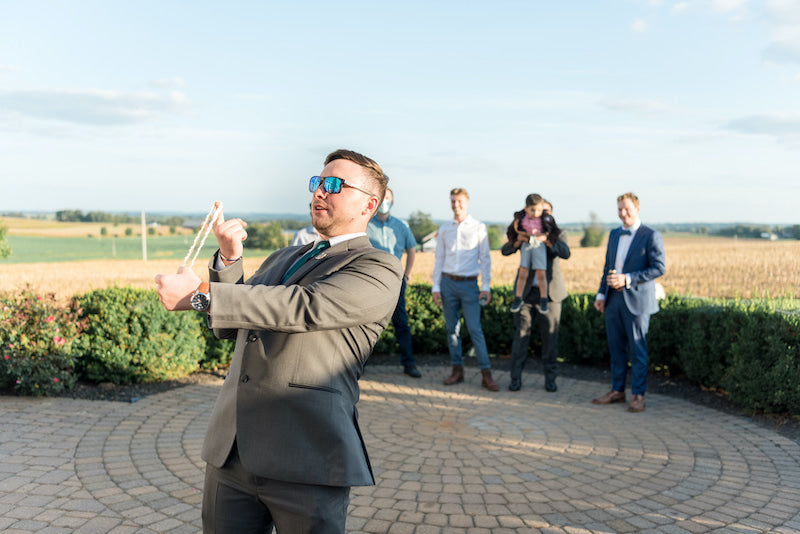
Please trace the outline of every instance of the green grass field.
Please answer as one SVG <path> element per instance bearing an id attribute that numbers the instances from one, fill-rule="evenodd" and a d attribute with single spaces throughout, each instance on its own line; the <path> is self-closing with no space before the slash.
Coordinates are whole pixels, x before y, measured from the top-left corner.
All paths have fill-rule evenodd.
<path id="1" fill-rule="evenodd" d="M 30 236 L 8 236 L 7 241 L 12 250 L 11 257 L 0 260 L 0 264 L 82 261 L 87 260 L 131 260 L 142 259 L 142 242 L 140 237 L 52 237 Z M 148 260 L 182 260 L 186 255 L 194 239 L 193 235 L 172 235 L 168 236 L 148 236 L 146 242 Z M 217 248 L 217 244 L 212 234 L 207 240 L 196 261 L 206 261 Z M 247 249 L 247 257 L 266 256 L 269 251 Z"/>

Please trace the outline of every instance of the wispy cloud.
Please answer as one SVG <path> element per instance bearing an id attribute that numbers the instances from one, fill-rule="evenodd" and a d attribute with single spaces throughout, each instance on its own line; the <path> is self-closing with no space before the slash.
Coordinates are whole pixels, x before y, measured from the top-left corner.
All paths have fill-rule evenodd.
<path id="1" fill-rule="evenodd" d="M 671 7 L 671 12 L 676 14 L 685 12 L 689 10 L 690 4 L 687 2 L 679 2 L 675 4 Z"/>
<path id="2" fill-rule="evenodd" d="M 183 78 L 177 76 L 172 78 L 152 80 L 151 85 L 164 89 L 176 89 L 183 88 L 186 84 Z"/>
<path id="3" fill-rule="evenodd" d="M 48 91 L 16 91 L 0 92 L 0 106 L 4 111 L 41 119 L 63 121 L 80 124 L 97 126 L 133 124 L 153 120 L 163 115 L 181 112 L 188 104 L 187 96 L 177 90 L 165 93 L 147 92 L 129 92 L 94 90 L 50 90 Z"/>
<path id="4" fill-rule="evenodd" d="M 636 33 L 644 33 L 647 29 L 647 22 L 642 19 L 636 19 L 631 25 L 631 30 Z"/>
<path id="5" fill-rule="evenodd" d="M 762 56 L 765 61 L 775 63 L 800 63 L 800 3 L 794 0 L 770 0 L 765 5 L 765 20 L 768 26 L 771 44 L 764 49 Z"/>
<path id="6" fill-rule="evenodd" d="M 747 6 L 747 0 L 711 0 L 710 4 L 712 9 L 715 11 L 723 13 L 730 13 L 741 9 Z"/>
<path id="7" fill-rule="evenodd" d="M 19 68 L 13 65 L 4 64 L 0 64 L 0 71 L 19 71 Z"/>
<path id="8" fill-rule="evenodd" d="M 632 98 L 605 98 L 598 103 L 603 107 L 612 111 L 645 114 L 663 113 L 670 110 L 669 106 L 660 101 Z"/>
<path id="9" fill-rule="evenodd" d="M 732 120 L 725 125 L 726 129 L 748 134 L 760 135 L 779 136 L 777 137 L 800 135 L 800 113 L 774 113 L 770 114 L 753 115 Z"/>

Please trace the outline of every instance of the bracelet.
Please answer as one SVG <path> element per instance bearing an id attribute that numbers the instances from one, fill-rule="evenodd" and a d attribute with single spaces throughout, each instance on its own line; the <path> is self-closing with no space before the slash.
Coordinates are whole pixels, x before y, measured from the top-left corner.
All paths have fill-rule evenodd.
<path id="1" fill-rule="evenodd" d="M 223 255 L 221 251 L 219 251 L 219 255 L 222 260 L 224 261 L 231 262 L 235 262 L 242 258 L 241 257 L 234 259 L 228 258 L 224 255 Z"/>

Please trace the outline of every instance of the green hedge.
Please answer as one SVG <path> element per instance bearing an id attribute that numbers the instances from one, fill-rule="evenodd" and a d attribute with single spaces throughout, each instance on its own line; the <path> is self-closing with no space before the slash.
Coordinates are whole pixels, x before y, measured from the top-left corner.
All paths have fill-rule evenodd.
<path id="1" fill-rule="evenodd" d="M 733 401 L 746 409 L 800 415 L 800 310 L 797 301 L 776 299 L 751 301 L 707 299 L 671 296 L 661 302 L 661 311 L 651 318 L 648 340 L 651 371 L 683 376 L 706 387 L 725 389 Z M 567 363 L 600 365 L 609 363 L 604 317 L 593 308 L 595 294 L 572 294 L 563 302 L 559 342 L 560 360 Z M 447 353 L 444 320 L 440 309 L 433 304 L 430 285 L 420 284 L 407 288 L 407 303 L 414 351 L 419 354 Z M 508 309 L 513 296 L 509 286 L 492 288 L 493 299 L 482 311 L 482 324 L 490 355 L 509 354 L 514 331 L 513 318 Z M 391 323 L 376 346 L 375 353 L 390 353 L 398 351 Z M 539 337 L 533 334 L 530 351 L 536 354 L 540 349 Z M 470 347 L 467 330 L 462 328 L 465 353 Z"/>
<path id="2" fill-rule="evenodd" d="M 77 367 L 81 378 L 94 382 L 110 381 L 118 384 L 154 382 L 185 376 L 197 370 L 206 350 L 205 338 L 194 314 L 176 313 L 167 312 L 160 303 L 155 291 L 130 288 L 113 288 L 93 291 L 76 299 L 85 322 L 85 327 L 73 346 L 77 359 Z"/>
<path id="3" fill-rule="evenodd" d="M 37 297 L 26 290 L 19 295 L 0 294 L 0 339 L 3 358 L 0 362 L 0 387 L 24 394 L 47 395 L 72 386 L 77 379 L 95 382 L 109 381 L 120 384 L 157 381 L 183 376 L 201 368 L 223 368 L 232 358 L 233 341 L 216 339 L 205 324 L 205 315 L 190 312 L 178 313 L 164 311 L 154 290 L 110 288 L 75 297 L 70 305 L 58 308 L 52 297 Z M 661 302 L 661 311 L 651 318 L 649 340 L 651 371 L 685 376 L 705 387 L 726 389 L 733 401 L 748 409 L 800 415 L 800 307 L 796 301 L 775 299 L 754 301 L 702 299 L 672 296 Z M 563 302 L 560 335 L 560 360 L 568 363 L 602 365 L 608 362 L 604 317 L 593 308 L 594 294 L 573 294 Z M 406 297 L 414 351 L 418 354 L 447 354 L 446 333 L 442 311 L 432 301 L 430 284 L 408 285 Z M 494 356 L 509 354 L 514 332 L 513 318 L 508 309 L 513 297 L 510 286 L 492 288 L 493 300 L 482 309 L 482 323 L 490 354 Z M 393 353 L 398 350 L 391 323 L 374 348 L 376 353 Z M 466 328 L 462 328 L 465 354 L 472 347 Z M 540 347 L 538 336 L 532 336 L 531 351 L 536 354 Z"/>

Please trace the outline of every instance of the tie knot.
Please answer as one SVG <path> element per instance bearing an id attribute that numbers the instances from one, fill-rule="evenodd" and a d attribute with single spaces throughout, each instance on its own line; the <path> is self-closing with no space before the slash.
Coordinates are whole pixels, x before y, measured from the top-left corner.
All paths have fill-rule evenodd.
<path id="1" fill-rule="evenodd" d="M 331 246 L 329 241 L 321 241 L 308 252 L 306 253 L 296 261 L 282 277 L 282 284 L 303 265 L 312 258 L 318 255 L 323 250 Z"/>

